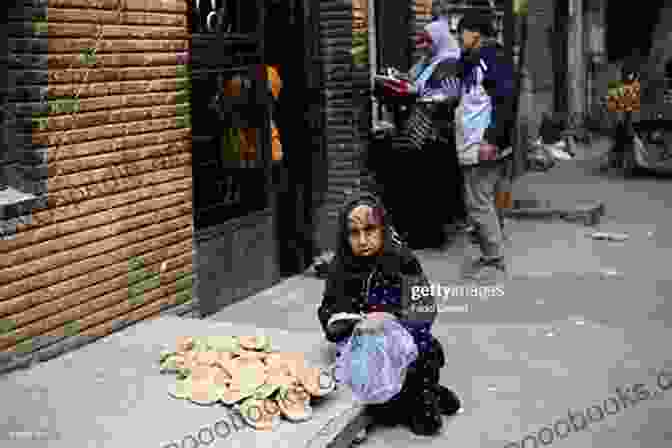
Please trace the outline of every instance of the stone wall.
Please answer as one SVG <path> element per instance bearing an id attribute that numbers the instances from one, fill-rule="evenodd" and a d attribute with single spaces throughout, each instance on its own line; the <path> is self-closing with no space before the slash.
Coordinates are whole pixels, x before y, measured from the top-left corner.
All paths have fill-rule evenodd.
<path id="1" fill-rule="evenodd" d="M 33 212 L 30 223 L 17 226 L 15 238 L 0 243 L 0 366 L 20 362 L 39 350 L 40 356 L 63 349 L 65 341 L 76 345 L 108 334 L 131 323 L 177 309 L 188 310 L 195 305 L 193 297 L 191 133 L 188 110 L 188 74 L 182 58 L 189 45 L 186 0 L 16 0 L 9 26 L 12 89 L 7 100 L 16 107 L 32 111 L 36 124 L 22 154 L 34 164 L 24 164 L 25 177 L 39 179 L 48 194 L 48 207 Z"/>

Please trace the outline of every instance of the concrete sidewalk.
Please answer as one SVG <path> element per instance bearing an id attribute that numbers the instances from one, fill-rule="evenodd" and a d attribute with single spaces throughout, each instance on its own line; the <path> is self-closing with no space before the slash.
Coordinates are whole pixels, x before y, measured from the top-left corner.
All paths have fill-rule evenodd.
<path id="1" fill-rule="evenodd" d="M 99 448 L 146 447 L 169 448 L 193 447 L 195 438 L 205 445 L 241 447 L 294 448 L 347 447 L 349 443 L 338 438 L 357 430 L 348 427 L 363 411 L 355 405 L 348 389 L 340 388 L 313 406 L 313 418 L 303 423 L 284 422 L 273 431 L 256 431 L 246 425 L 223 405 L 203 406 L 169 396 L 168 391 L 175 383 L 175 374 L 160 374 L 158 362 L 161 351 L 175 349 L 178 336 L 243 335 L 270 335 L 273 349 L 304 352 L 308 362 L 316 366 L 327 366 L 334 361 L 334 352 L 316 333 L 263 328 L 255 324 L 240 324 L 174 317 L 163 317 L 154 320 L 144 321 L 65 355 L 37 365 L 28 370 L 16 371 L 0 379 L 0 438 L 2 447 Z"/>

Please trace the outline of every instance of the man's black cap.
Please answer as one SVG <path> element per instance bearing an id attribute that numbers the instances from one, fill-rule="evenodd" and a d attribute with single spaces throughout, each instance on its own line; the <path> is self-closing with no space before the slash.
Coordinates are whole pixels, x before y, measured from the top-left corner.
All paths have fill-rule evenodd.
<path id="1" fill-rule="evenodd" d="M 494 35 L 494 28 L 493 23 L 494 17 L 493 15 L 475 11 L 470 11 L 465 14 L 459 23 L 458 28 L 460 32 L 465 30 L 470 31 L 478 32 L 485 36 L 490 37 Z"/>

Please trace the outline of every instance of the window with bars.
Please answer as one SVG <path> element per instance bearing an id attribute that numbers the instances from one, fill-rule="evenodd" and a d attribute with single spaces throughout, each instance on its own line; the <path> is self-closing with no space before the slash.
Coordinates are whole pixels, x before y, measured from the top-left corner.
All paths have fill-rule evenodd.
<path id="1" fill-rule="evenodd" d="M 193 153 L 192 165 L 194 180 L 194 217 L 196 230 L 212 226 L 268 208 L 267 179 L 265 156 L 270 139 L 267 89 L 262 82 L 263 42 L 266 38 L 261 27 L 261 19 L 265 12 L 259 10 L 265 2 L 259 0 L 192 0 L 191 5 L 191 53 L 188 67 Z"/>
<path id="2" fill-rule="evenodd" d="M 219 33 L 242 36 L 252 34 L 257 31 L 258 23 L 258 15 L 255 1 L 227 0 L 191 0 L 190 5 L 192 14 L 191 23 L 192 33 Z"/>

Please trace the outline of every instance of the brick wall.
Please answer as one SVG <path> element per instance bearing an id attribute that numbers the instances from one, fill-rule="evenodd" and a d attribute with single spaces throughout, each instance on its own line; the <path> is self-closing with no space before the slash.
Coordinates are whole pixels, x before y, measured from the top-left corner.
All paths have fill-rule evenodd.
<path id="1" fill-rule="evenodd" d="M 21 58 L 42 59 L 48 70 L 35 70 L 24 77 L 15 69 L 15 95 L 11 99 L 39 109 L 33 102 L 41 92 L 71 103 L 80 87 L 77 115 L 53 109 L 32 134 L 32 148 L 46 148 L 44 161 L 31 175 L 43 178 L 48 190 L 48 208 L 34 211 L 31 224 L 19 225 L 14 239 L 0 242 L 0 333 L 1 367 L 37 351 L 48 358 L 68 344 L 78 345 L 142 319 L 150 318 L 179 304 L 184 311 L 195 304 L 191 297 L 192 267 L 192 211 L 191 138 L 186 112 L 188 80 L 178 55 L 188 47 L 186 0 L 121 0 L 119 13 L 117 0 L 54 0 L 34 2 L 19 0 L 23 4 L 43 5 L 49 8 L 25 8 L 10 24 L 10 49 L 22 48 Z M 47 32 L 31 39 L 32 16 L 47 17 Z M 103 33 L 94 59 L 84 57 L 82 51 L 95 46 L 100 29 Z"/>
<path id="2" fill-rule="evenodd" d="M 318 61 L 322 70 L 321 82 L 322 106 L 327 167 L 326 193 L 323 202 L 316 211 L 317 229 L 316 239 L 319 249 L 334 249 L 337 229 L 336 225 L 338 213 L 348 192 L 357 189 L 361 174 L 361 165 L 362 147 L 358 134 L 358 117 L 356 87 L 360 82 L 362 70 L 355 67 L 351 52 L 353 45 L 353 3 L 345 0 L 319 3 L 319 13 L 320 55 Z"/>

